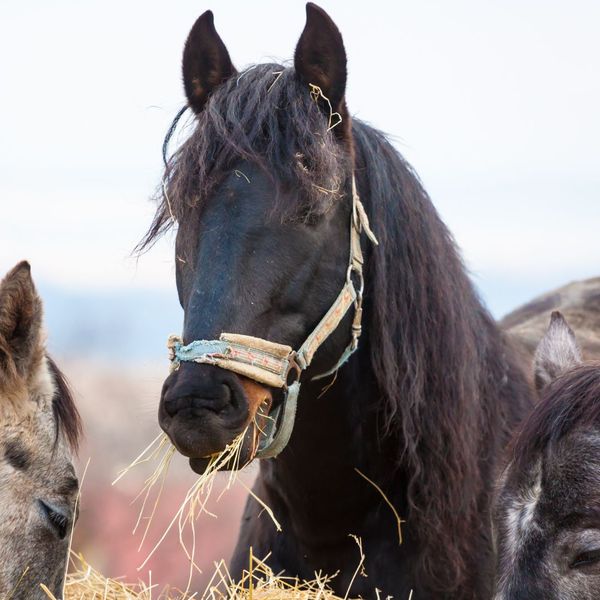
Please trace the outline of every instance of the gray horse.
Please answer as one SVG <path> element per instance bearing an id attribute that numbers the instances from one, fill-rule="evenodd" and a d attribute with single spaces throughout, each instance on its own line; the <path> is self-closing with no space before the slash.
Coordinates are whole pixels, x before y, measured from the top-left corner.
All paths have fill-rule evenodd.
<path id="1" fill-rule="evenodd" d="M 494 516 L 495 533 L 498 559 L 496 600 L 589 600 L 600 597 L 600 364 L 582 362 L 582 355 L 574 334 L 561 313 L 553 312 L 549 328 L 536 349 L 534 359 L 534 381 L 539 394 L 539 402 L 514 439 L 505 471 L 500 478 Z M 588 324 L 588 348 L 593 348 L 594 327 L 590 327 L 593 302 L 586 307 L 582 295 L 577 295 L 575 304 L 579 303 L 580 325 Z M 576 284 L 579 290 L 590 289 L 590 281 L 587 286 Z"/>
<path id="2" fill-rule="evenodd" d="M 22 262 L 9 272 L 0 285 L 0 598 L 15 600 L 39 600 L 48 598 L 39 585 L 45 584 L 58 599 L 62 597 L 69 547 L 69 540 L 75 517 L 78 482 L 72 463 L 80 432 L 80 420 L 64 378 L 46 352 L 42 330 L 42 303 L 35 290 L 28 263 Z"/>

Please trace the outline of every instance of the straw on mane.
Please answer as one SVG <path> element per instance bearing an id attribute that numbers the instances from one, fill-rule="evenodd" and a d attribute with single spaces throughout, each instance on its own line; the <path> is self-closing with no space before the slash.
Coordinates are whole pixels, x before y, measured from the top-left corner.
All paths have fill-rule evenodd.
<path id="1" fill-rule="evenodd" d="M 370 361 L 374 377 L 372 397 L 380 399 L 382 429 L 396 445 L 396 473 L 409 507 L 408 526 L 422 548 L 413 566 L 422 585 L 432 590 L 454 591 L 476 572 L 487 529 L 483 513 L 495 459 L 517 417 L 525 409 L 520 403 L 527 393 L 508 383 L 517 370 L 491 317 L 482 306 L 470 282 L 449 231 L 441 221 L 416 175 L 383 134 L 356 119 L 352 120 L 352 150 L 343 145 L 327 130 L 328 120 L 305 86 L 300 85 L 292 69 L 274 64 L 252 66 L 214 90 L 190 137 L 170 159 L 165 175 L 168 199 L 163 195 L 151 227 L 138 248 L 146 249 L 177 220 L 198 221 L 202 205 L 216 185 L 243 159 L 259 165 L 278 188 L 297 189 L 298 206 L 273 208 L 285 215 L 304 217 L 326 211 L 338 196 L 335 190 L 347 188 L 353 151 L 358 188 L 380 242 L 367 267 L 363 348 L 370 348 Z M 195 240 L 182 240 L 182 248 L 193 251 Z M 501 392 L 507 398 L 514 396 L 514 407 L 499 399 Z"/>

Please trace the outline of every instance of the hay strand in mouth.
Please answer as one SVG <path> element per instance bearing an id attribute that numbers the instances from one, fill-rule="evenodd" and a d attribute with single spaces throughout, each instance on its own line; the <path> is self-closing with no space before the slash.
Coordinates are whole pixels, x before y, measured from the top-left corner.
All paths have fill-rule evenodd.
<path id="1" fill-rule="evenodd" d="M 171 444 L 165 433 L 160 433 L 140 454 L 140 455 L 131 462 L 130 465 L 120 471 L 116 479 L 112 483 L 113 487 L 115 485 L 134 468 L 141 464 L 149 462 L 155 459 L 157 455 L 166 444 Z"/>
<path id="2" fill-rule="evenodd" d="M 228 469 L 229 473 L 224 487 L 218 499 L 238 481 L 269 515 L 279 532 L 282 528 L 269 506 L 237 478 L 238 474 L 246 465 L 241 463 L 245 438 L 249 435 L 252 441 L 251 460 L 253 459 L 258 448 L 260 435 L 263 434 L 256 415 L 251 424 L 220 452 L 211 457 L 205 470 L 187 492 L 179 508 L 140 565 L 138 571 L 144 569 L 167 537 L 172 531 L 176 530 L 181 548 L 190 565 L 187 587 L 184 593 L 188 593 L 191 585 L 194 572 L 201 572 L 195 560 L 196 548 L 196 521 L 202 513 L 215 517 L 207 508 L 217 474 L 221 470 Z M 135 498 L 134 503 L 142 499 L 140 509 L 133 533 L 139 532 L 142 523 L 145 523 L 138 551 L 142 548 L 146 541 L 164 489 L 169 468 L 176 451 L 167 436 L 160 434 L 142 452 L 131 464 L 120 472 L 113 485 L 117 483 L 134 468 L 145 463 L 158 462 L 152 473 L 145 481 L 143 488 Z M 258 415 L 264 420 L 272 418 L 267 414 L 263 414 L 261 407 Z"/>
<path id="3" fill-rule="evenodd" d="M 175 455 L 176 449 L 173 445 L 169 445 L 155 470 L 152 474 L 146 481 L 143 489 L 134 500 L 134 503 L 144 493 L 144 498 L 133 533 L 135 535 L 145 513 L 145 509 L 152 490 L 156 483 L 160 482 L 150 515 L 146 519 L 146 526 L 139 545 L 138 551 L 140 551 L 146 539 L 161 498 L 165 482 L 173 456 Z"/>
<path id="4" fill-rule="evenodd" d="M 235 482 L 240 465 L 241 453 L 244 439 L 248 430 L 246 429 L 220 452 L 210 458 L 207 468 L 187 492 L 179 508 L 138 569 L 143 570 L 172 530 L 177 526 L 179 542 L 190 565 L 190 571 L 186 593 L 191 584 L 193 572 L 200 571 L 195 561 L 196 544 L 195 523 L 200 514 L 204 513 L 214 516 L 206 509 L 218 471 L 229 465 L 232 469 L 226 484 L 226 490 Z M 137 465 L 154 460 L 158 460 L 158 465 L 146 480 L 143 488 L 135 500 L 143 499 L 140 511 L 134 531 L 137 531 L 142 521 L 146 520 L 140 548 L 146 540 L 161 497 L 169 467 L 176 450 L 166 437 L 162 435 L 156 438 L 129 466 L 121 472 L 115 483 Z M 152 503 L 150 514 L 146 517 L 146 511 L 151 494 L 159 483 L 158 491 Z M 192 540 L 190 548 L 185 541 L 185 532 L 189 529 Z"/>

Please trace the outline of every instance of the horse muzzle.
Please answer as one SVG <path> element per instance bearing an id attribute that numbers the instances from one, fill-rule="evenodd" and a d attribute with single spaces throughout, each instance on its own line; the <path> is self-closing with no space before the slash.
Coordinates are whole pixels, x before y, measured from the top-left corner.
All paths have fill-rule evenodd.
<path id="1" fill-rule="evenodd" d="M 191 363 L 184 363 L 166 379 L 163 387 L 159 409 L 159 423 L 179 452 L 190 459 L 191 467 L 198 472 L 203 472 L 211 456 L 222 451 L 238 436 L 245 432 L 239 463 L 240 467 L 252 460 L 257 450 L 260 433 L 272 403 L 272 393 L 267 387 L 241 376 L 213 365 Z"/>

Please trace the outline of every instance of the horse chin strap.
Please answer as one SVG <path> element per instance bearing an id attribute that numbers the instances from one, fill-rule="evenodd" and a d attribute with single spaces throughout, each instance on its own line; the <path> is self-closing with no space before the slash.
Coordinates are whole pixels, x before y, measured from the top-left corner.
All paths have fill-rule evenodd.
<path id="1" fill-rule="evenodd" d="M 182 361 L 211 364 L 247 377 L 262 384 L 284 390 L 283 402 L 273 410 L 264 429 L 265 437 L 259 443 L 256 458 L 271 458 L 277 456 L 286 446 L 293 430 L 300 387 L 300 376 L 309 366 L 317 350 L 338 326 L 350 308 L 354 306 L 354 316 L 351 328 L 351 340 L 335 365 L 329 370 L 314 377 L 314 381 L 327 376 L 337 371 L 356 350 L 361 332 L 363 291 L 364 287 L 363 266 L 363 256 L 361 246 L 361 233 L 364 232 L 373 244 L 378 245 L 378 241 L 370 227 L 367 215 L 358 194 L 354 174 L 352 180 L 352 208 L 350 222 L 350 244 L 349 261 L 345 283 L 340 293 L 330 308 L 299 349 L 295 351 L 289 346 L 250 336 L 222 332 L 218 340 L 196 340 L 185 346 L 180 337 L 172 335 L 168 340 L 169 356 L 172 363 L 172 370 L 176 370 Z"/>

